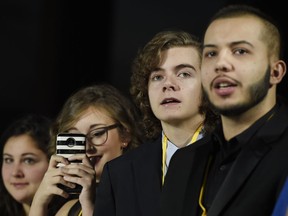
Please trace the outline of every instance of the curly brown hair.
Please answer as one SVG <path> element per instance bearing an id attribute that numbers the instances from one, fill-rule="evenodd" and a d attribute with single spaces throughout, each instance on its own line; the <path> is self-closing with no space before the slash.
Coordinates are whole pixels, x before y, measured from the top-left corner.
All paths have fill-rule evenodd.
<path id="1" fill-rule="evenodd" d="M 200 61 L 202 48 L 198 38 L 195 36 L 187 32 L 179 30 L 170 30 L 168 31 L 163 31 L 156 34 L 143 48 L 139 50 L 136 57 L 133 62 L 132 67 L 132 71 L 130 92 L 133 98 L 135 103 L 139 109 L 142 113 L 142 121 L 145 132 L 146 138 L 151 139 L 155 139 L 161 133 L 162 129 L 160 121 L 153 113 L 149 102 L 148 91 L 148 80 L 150 75 L 152 71 L 162 63 L 163 57 L 163 52 L 171 48 L 178 47 L 191 47 L 195 48 L 198 52 Z M 215 117 L 214 112 L 208 107 L 204 97 L 203 98 L 203 102 L 199 109 L 200 113 L 204 114 L 208 114 L 209 118 L 205 120 L 204 124 L 209 123 L 210 126 L 205 126 L 205 130 L 210 130 Z"/>

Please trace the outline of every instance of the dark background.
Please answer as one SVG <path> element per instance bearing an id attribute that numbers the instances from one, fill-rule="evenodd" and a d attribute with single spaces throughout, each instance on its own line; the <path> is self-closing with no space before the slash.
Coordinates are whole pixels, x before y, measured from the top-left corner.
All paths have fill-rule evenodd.
<path id="1" fill-rule="evenodd" d="M 283 31 L 284 40 L 287 40 L 288 33 L 287 22 L 287 14 L 283 0 L 264 1 L 200 0 L 196 1 L 190 0 L 138 0 L 99 1 L 29 0 L 2 0 L 0 4 L 0 89 L 1 109 L 0 132 L 13 120 L 24 114 L 34 112 L 44 114 L 52 118 L 56 117 L 66 98 L 79 88 L 88 84 L 102 82 L 109 82 L 129 96 L 130 74 L 130 65 L 138 49 L 151 39 L 154 34 L 162 30 L 173 28 L 185 30 L 197 35 L 201 36 L 210 17 L 222 6 L 233 3 L 245 3 L 257 6 L 275 18 L 279 23 Z M 278 89 L 280 94 L 286 96 L 287 86 L 287 79 L 286 77 Z M 287 47 L 285 44 L 284 60 L 288 61 Z"/>

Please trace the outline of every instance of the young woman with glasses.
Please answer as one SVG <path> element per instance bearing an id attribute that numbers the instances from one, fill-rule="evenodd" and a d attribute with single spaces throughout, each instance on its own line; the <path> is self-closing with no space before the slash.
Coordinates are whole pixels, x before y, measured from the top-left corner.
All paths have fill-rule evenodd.
<path id="1" fill-rule="evenodd" d="M 119 156 L 125 152 L 138 146 L 141 142 L 141 130 L 138 124 L 139 120 L 137 111 L 129 99 L 122 94 L 115 88 L 106 84 L 88 86 L 81 89 L 74 94 L 67 100 L 57 118 L 51 134 L 52 138 L 52 146 L 55 146 L 58 133 L 77 133 L 86 135 L 86 154 L 73 155 L 67 159 L 61 156 L 54 154 L 51 158 L 48 170 L 36 194 L 31 207 L 30 215 L 92 215 L 94 204 L 97 185 L 99 183 L 104 164 L 109 161 Z M 59 188 L 58 183 L 73 188 L 77 184 L 82 186 L 81 193 L 77 196 L 72 195 Z M 74 160 L 81 160 L 81 164 L 69 163 Z M 58 163 L 67 164 L 63 167 L 57 168 Z"/>

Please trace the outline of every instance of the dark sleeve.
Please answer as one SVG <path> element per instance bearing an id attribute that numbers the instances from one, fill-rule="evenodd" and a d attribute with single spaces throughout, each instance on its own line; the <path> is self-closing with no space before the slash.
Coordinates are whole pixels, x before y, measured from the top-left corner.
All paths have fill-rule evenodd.
<path id="1" fill-rule="evenodd" d="M 96 198 L 93 216 L 114 216 L 116 215 L 115 210 L 115 202 L 114 195 L 109 172 L 109 168 L 108 163 L 106 163 L 103 169 L 100 182 L 98 186 L 96 194 Z"/>

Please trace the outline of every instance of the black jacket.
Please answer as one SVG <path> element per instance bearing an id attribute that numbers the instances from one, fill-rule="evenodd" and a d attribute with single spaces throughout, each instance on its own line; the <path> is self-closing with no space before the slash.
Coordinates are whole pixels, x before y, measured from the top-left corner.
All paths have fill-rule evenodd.
<path id="1" fill-rule="evenodd" d="M 94 213 L 95 216 L 159 216 L 160 212 L 160 197 L 162 188 L 161 179 L 162 174 L 161 167 L 162 144 L 160 136 L 156 141 L 143 144 L 137 148 L 107 163 L 104 168 L 97 192 Z"/>
<path id="2" fill-rule="evenodd" d="M 277 197 L 282 186 L 285 181 L 288 171 L 288 106 L 282 102 L 278 111 L 257 133 L 249 142 L 247 146 L 240 152 L 220 188 L 208 212 L 208 216 L 270 216 L 273 210 Z M 175 153 L 171 160 L 162 193 L 161 210 L 161 216 L 196 216 L 201 215 L 201 210 L 199 206 L 199 196 L 201 187 L 203 183 L 206 167 L 211 154 L 213 155 L 214 142 L 213 137 L 209 135 L 194 144 L 179 150 Z"/>

